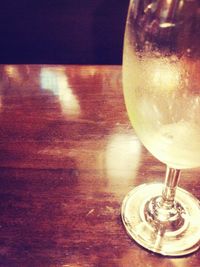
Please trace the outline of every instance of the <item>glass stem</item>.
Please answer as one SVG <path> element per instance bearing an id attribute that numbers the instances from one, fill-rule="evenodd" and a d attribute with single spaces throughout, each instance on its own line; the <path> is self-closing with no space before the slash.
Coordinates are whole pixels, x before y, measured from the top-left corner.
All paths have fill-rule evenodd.
<path id="1" fill-rule="evenodd" d="M 182 228 L 185 222 L 184 216 L 185 212 L 184 209 L 179 202 L 175 201 L 176 190 L 178 183 L 180 175 L 180 170 L 168 167 L 167 167 L 165 180 L 165 184 L 161 196 L 157 196 L 148 201 L 147 202 L 144 209 L 145 220 L 153 227 L 155 228 L 155 231 L 161 235 L 166 232 L 172 232 L 178 230 Z"/>
<path id="2" fill-rule="evenodd" d="M 175 194 L 176 192 L 176 188 L 178 184 L 180 176 L 180 170 L 172 168 L 171 168 L 167 166 L 165 181 L 164 190 L 163 188 L 162 197 L 162 204 L 163 208 L 170 209 L 172 209 L 174 205 Z"/>

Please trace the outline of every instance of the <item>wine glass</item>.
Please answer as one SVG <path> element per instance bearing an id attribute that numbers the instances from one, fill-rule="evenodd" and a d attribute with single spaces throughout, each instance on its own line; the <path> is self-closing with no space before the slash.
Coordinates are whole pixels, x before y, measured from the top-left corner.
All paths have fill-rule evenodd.
<path id="1" fill-rule="evenodd" d="M 200 0 L 130 0 L 124 40 L 123 65 L 123 82 L 125 101 L 130 120 L 139 138 L 144 145 L 157 159 L 166 164 L 167 168 L 165 181 L 164 185 L 155 183 L 141 185 L 133 189 L 124 199 L 121 212 L 123 223 L 130 236 L 138 243 L 149 250 L 163 255 L 174 256 L 186 255 L 197 250 L 200 245 L 200 203 L 193 195 L 177 186 L 180 176 L 180 169 L 200 167 Z"/>

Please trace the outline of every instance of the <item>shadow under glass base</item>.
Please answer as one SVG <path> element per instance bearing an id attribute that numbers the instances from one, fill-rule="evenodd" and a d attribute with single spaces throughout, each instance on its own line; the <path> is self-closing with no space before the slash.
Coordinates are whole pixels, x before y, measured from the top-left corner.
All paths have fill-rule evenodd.
<path id="1" fill-rule="evenodd" d="M 170 230 L 162 231 L 149 223 L 146 219 L 144 210 L 148 202 L 157 196 L 161 196 L 163 188 L 163 184 L 144 184 L 133 189 L 125 198 L 122 205 L 121 214 L 123 223 L 129 235 L 139 244 L 149 250 L 166 256 L 181 256 L 189 254 L 197 250 L 200 246 L 200 202 L 192 195 L 183 189 L 177 188 L 175 200 L 184 210 L 183 216 L 183 223 L 179 228 L 174 231 Z"/>

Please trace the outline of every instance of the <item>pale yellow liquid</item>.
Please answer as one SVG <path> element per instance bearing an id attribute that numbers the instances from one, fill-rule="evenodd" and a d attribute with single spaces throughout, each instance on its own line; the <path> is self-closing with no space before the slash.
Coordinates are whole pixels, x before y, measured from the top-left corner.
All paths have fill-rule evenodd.
<path id="1" fill-rule="evenodd" d="M 187 91 L 186 87 L 188 82 L 185 78 L 183 82 L 183 77 L 185 65 L 174 58 L 164 58 L 157 56 L 146 56 L 142 59 L 138 59 L 134 49 L 129 45 L 128 34 L 126 34 L 123 63 L 123 80 L 125 100 L 128 113 L 133 126 L 137 134 L 144 145 L 154 156 L 164 163 L 171 167 L 180 169 L 200 167 L 200 96 L 196 93 Z"/>

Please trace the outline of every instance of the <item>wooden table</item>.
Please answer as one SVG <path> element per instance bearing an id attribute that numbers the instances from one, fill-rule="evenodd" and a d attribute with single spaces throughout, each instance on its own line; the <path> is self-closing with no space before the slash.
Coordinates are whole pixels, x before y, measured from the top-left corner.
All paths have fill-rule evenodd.
<path id="1" fill-rule="evenodd" d="M 124 104 L 121 81 L 121 66 L 57 66 L 35 65 L 1 65 L 0 70 L 0 179 L 0 266 L 23 267 L 55 267 L 135 267 L 155 266 L 164 267 L 200 267 L 200 251 L 186 257 L 178 258 L 163 257 L 147 251 L 139 246 L 129 238 L 125 231 L 120 218 L 120 209 L 123 198 L 133 187 L 145 182 L 164 181 L 165 166 L 152 157 L 142 146 L 134 133 L 127 116 Z M 189 170 L 182 173 L 181 186 L 200 198 L 200 170 Z"/>

